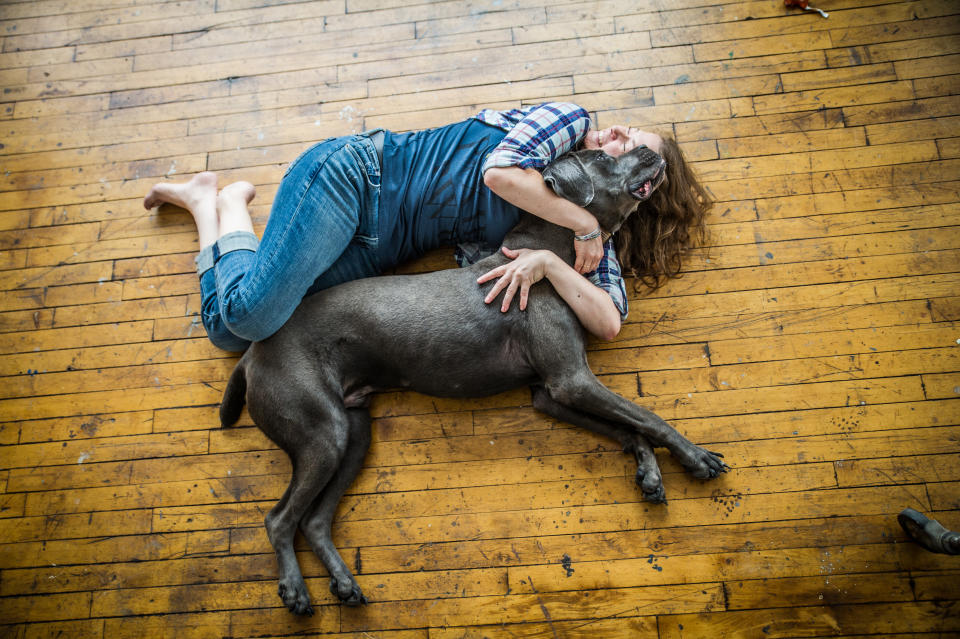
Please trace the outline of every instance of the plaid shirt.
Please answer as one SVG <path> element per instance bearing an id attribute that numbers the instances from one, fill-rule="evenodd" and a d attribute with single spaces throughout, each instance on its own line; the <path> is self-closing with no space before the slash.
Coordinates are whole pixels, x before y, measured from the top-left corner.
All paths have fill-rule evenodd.
<path id="1" fill-rule="evenodd" d="M 548 103 L 537 106 L 503 111 L 483 110 L 474 118 L 508 132 L 506 137 L 485 159 L 482 171 L 495 167 L 517 166 L 542 170 L 551 162 L 575 147 L 585 135 L 590 126 L 590 115 L 578 105 L 567 103 Z"/>
<path id="2" fill-rule="evenodd" d="M 585 135 L 590 126 L 590 115 L 579 106 L 569 103 L 547 103 L 542 105 L 504 111 L 485 109 L 474 118 L 508 132 L 502 141 L 485 159 L 482 171 L 495 167 L 516 166 L 541 170 L 565 153 L 575 148 Z M 592 283 L 609 293 L 623 320 L 627 319 L 628 309 L 626 289 L 612 239 L 608 239 L 604 244 L 604 254 L 596 270 L 585 275 Z M 475 244 L 461 244 L 457 249 L 455 257 L 461 266 L 472 263 L 492 253 Z"/>

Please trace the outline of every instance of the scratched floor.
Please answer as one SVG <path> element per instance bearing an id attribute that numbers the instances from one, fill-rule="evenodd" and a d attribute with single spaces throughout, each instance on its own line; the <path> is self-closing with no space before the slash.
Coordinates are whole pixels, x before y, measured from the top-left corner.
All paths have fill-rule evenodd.
<path id="1" fill-rule="evenodd" d="M 782 1 L 634 0 L 458 0 L 442 2 L 357 0 L 5 1 L 0 6 L 0 290 L 0 625 L 3 638 L 176 638 L 301 636 L 401 639 L 621 637 L 953 637 L 960 633 L 960 559 L 929 554 L 905 539 L 894 516 L 910 505 L 960 530 L 960 7 L 953 1 L 820 0 L 830 17 L 784 8 Z M 343 503 L 333 532 L 371 603 L 360 610 L 334 604 L 324 570 L 300 539 L 299 550 L 317 615 L 296 619 L 281 607 L 262 517 L 286 486 L 290 464 L 244 417 L 238 429 L 219 430 L 216 405 L 236 358 L 209 345 L 197 320 L 196 239 L 189 216 L 176 208 L 149 215 L 139 202 L 151 185 L 208 169 L 258 185 L 254 222 L 261 231 L 284 166 L 314 140 L 379 126 L 405 131 L 455 121 L 487 108 L 550 100 L 574 100 L 593 112 L 598 127 L 626 123 L 673 133 L 718 202 L 710 217 L 710 250 L 691 254 L 685 275 L 652 296 L 632 295 L 630 316 L 617 341 L 591 344 L 590 364 L 607 386 L 669 418 L 690 439 L 723 453 L 734 470 L 712 483 L 690 478 L 665 451 L 660 457 L 670 504 L 648 507 L 633 484 L 634 465 L 610 441 L 537 415 L 525 390 L 474 401 L 440 401 L 410 393 L 386 393 L 374 399 L 374 442 L 364 470 Z M 422 259 L 414 270 L 451 266 L 444 252 Z"/>

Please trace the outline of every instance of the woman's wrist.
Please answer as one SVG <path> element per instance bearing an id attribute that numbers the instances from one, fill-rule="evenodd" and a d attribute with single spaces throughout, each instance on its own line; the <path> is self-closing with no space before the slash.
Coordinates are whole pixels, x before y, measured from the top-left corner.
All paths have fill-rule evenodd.
<path id="1" fill-rule="evenodd" d="M 566 270 L 572 270 L 572 268 L 557 255 L 553 251 L 547 250 L 543 250 L 546 254 L 544 258 L 544 271 L 545 277 L 555 283 L 555 278 L 559 276 Z"/>
<path id="2" fill-rule="evenodd" d="M 584 209 L 578 207 L 583 214 L 577 216 L 573 226 L 570 227 L 576 236 L 586 236 L 591 234 L 599 229 L 599 225 L 598 222 L 594 216 Z"/>
<path id="3" fill-rule="evenodd" d="M 601 237 L 601 231 L 598 225 L 594 230 L 586 234 L 575 234 L 574 239 L 577 241 L 585 242 L 596 238 Z"/>

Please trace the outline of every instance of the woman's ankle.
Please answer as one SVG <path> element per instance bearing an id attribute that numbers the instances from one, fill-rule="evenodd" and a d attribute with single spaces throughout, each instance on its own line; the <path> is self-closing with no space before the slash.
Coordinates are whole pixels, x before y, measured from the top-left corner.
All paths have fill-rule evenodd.
<path id="1" fill-rule="evenodd" d="M 228 185 L 221 190 L 217 197 L 217 210 L 219 221 L 219 238 L 231 233 L 241 231 L 253 233 L 253 226 L 248 207 L 249 202 L 255 197 L 255 187 L 249 182 L 240 181 Z"/>

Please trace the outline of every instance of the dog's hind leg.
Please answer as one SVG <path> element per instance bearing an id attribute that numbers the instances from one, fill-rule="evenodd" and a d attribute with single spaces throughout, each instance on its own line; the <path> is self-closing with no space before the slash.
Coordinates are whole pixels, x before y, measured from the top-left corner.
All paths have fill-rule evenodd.
<path id="1" fill-rule="evenodd" d="M 367 603 L 366 598 L 333 543 L 331 528 L 336 509 L 344 493 L 353 481 L 360 470 L 369 447 L 371 438 L 369 409 L 363 408 L 347 408 L 349 424 L 349 440 L 347 449 L 335 473 L 299 524 L 301 530 L 329 572 L 331 592 L 347 605 L 355 606 Z"/>
<path id="2" fill-rule="evenodd" d="M 704 479 L 715 477 L 729 469 L 719 455 L 692 443 L 656 414 L 627 400 L 608 389 L 587 369 L 574 372 L 568 375 L 553 375 L 545 384 L 550 397 L 560 404 L 616 424 L 624 424 L 646 437 L 649 442 L 668 448 L 686 469 L 696 477 Z"/>
<path id="3" fill-rule="evenodd" d="M 268 419 L 257 422 L 268 436 L 286 451 L 291 460 L 293 469 L 291 482 L 283 496 L 265 518 L 266 530 L 277 555 L 279 571 L 279 595 L 290 611 L 299 614 L 312 614 L 309 597 L 294 550 L 294 540 L 297 526 L 316 498 L 334 475 L 345 453 L 348 439 L 347 419 L 344 407 L 332 400 L 328 393 L 319 395 L 315 392 L 307 396 L 314 400 L 306 404 L 300 395 L 300 405 L 287 405 L 284 416 L 274 412 Z"/>
<path id="4" fill-rule="evenodd" d="M 634 479 L 642 492 L 644 499 L 653 503 L 666 503 L 661 473 L 652 447 L 645 437 L 633 429 L 626 426 L 609 422 L 563 405 L 554 400 L 543 386 L 535 385 L 531 387 L 533 405 L 536 409 L 560 420 L 594 431 L 617 441 L 623 446 L 625 452 L 634 454 L 638 466 Z"/>

